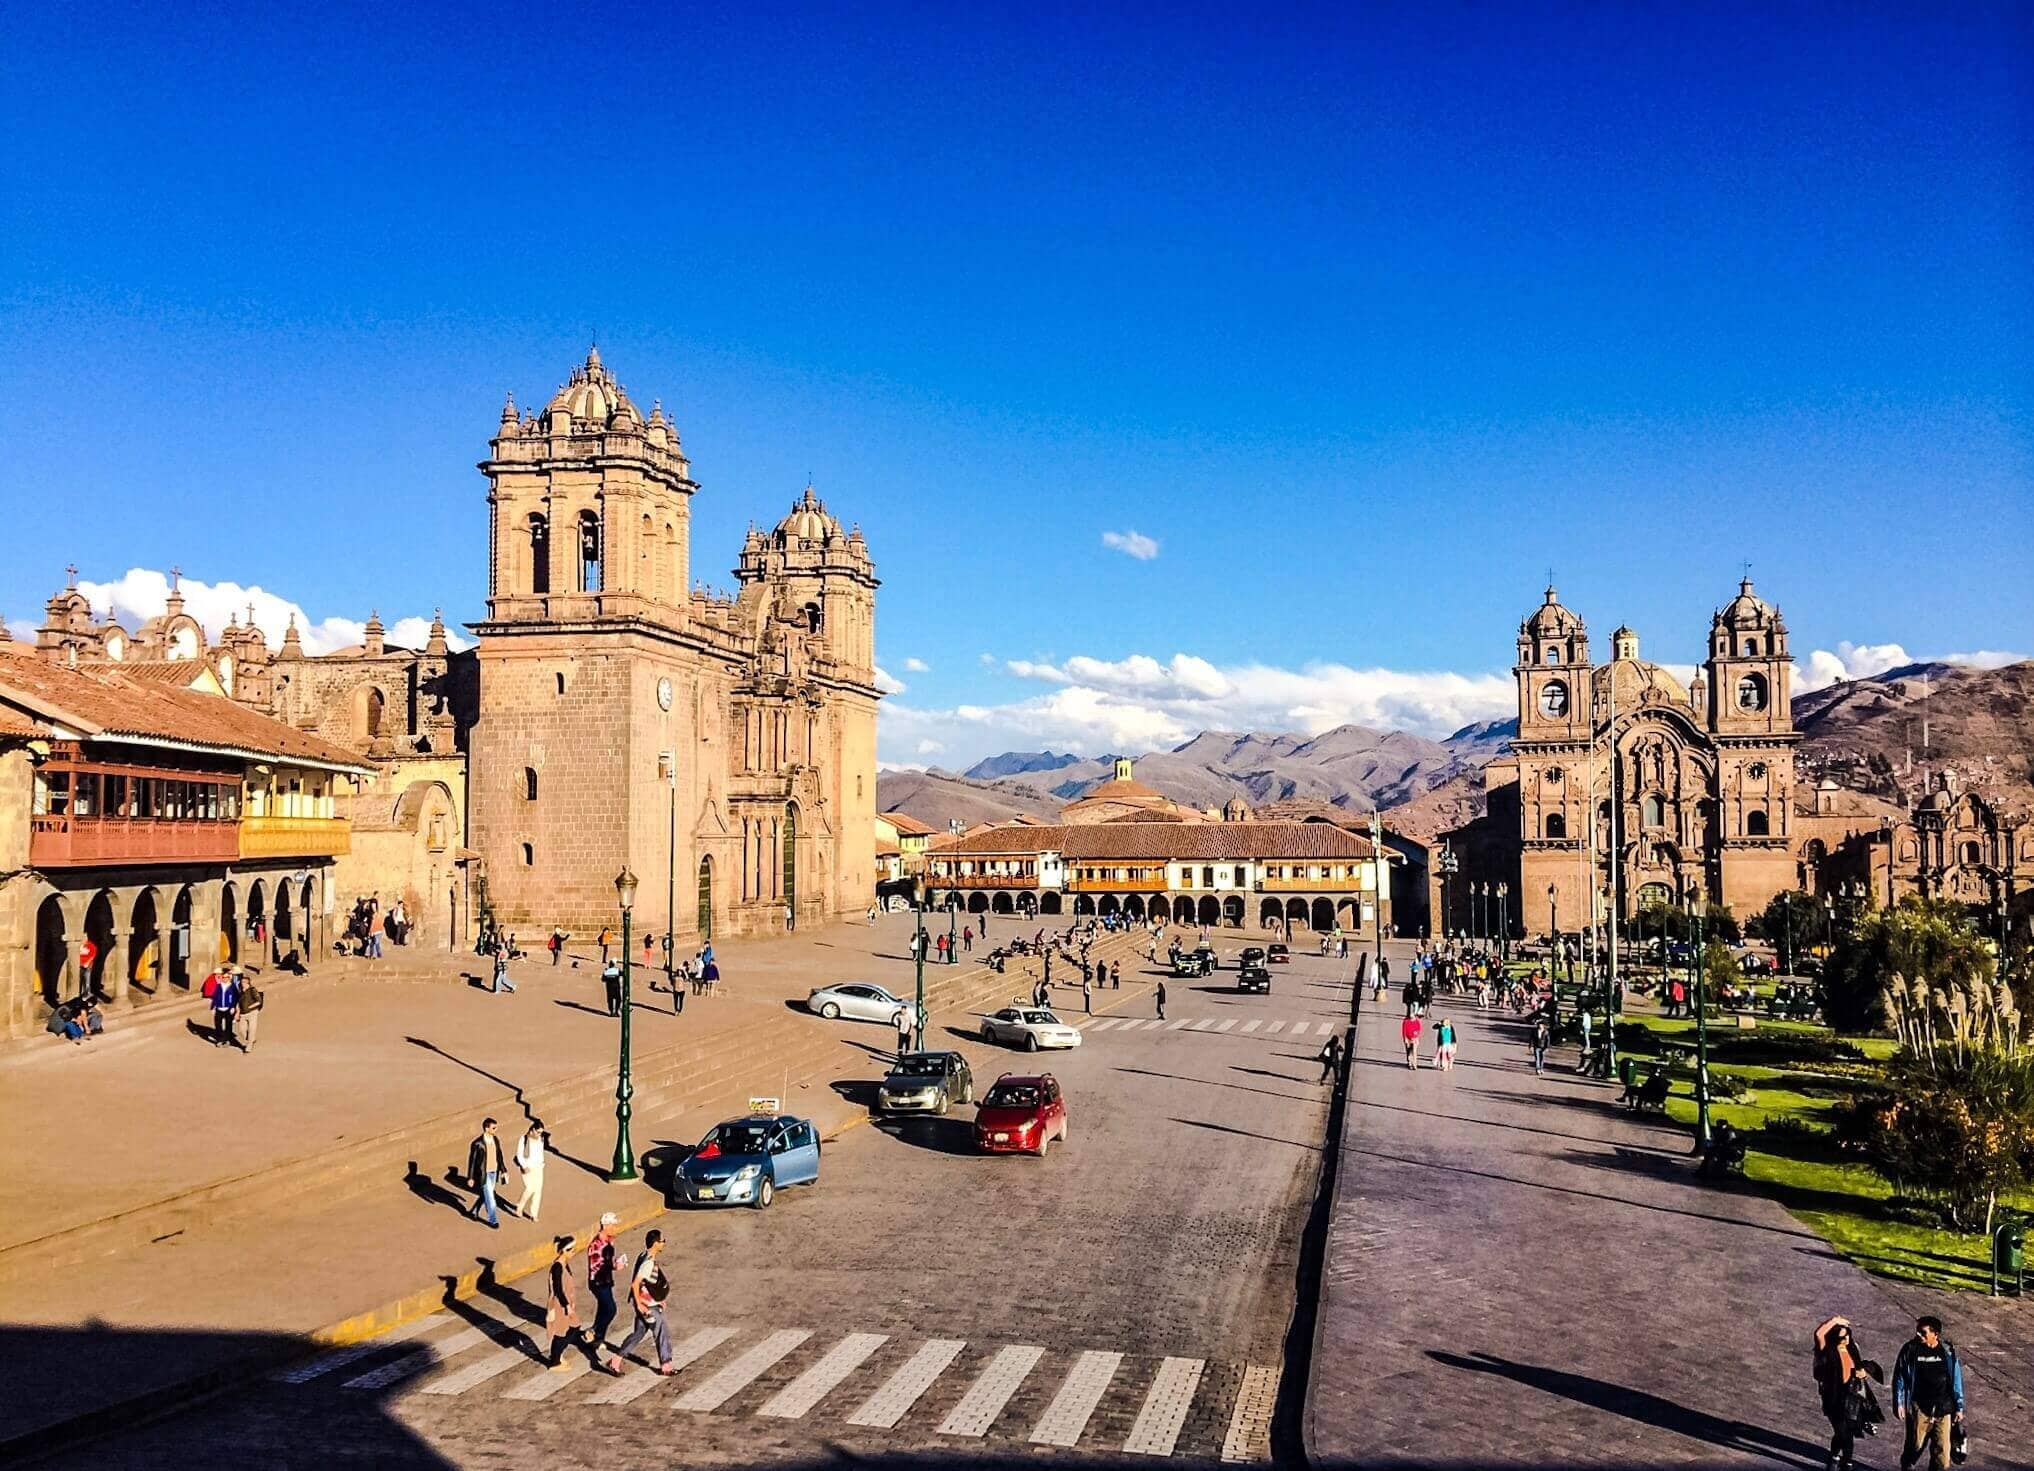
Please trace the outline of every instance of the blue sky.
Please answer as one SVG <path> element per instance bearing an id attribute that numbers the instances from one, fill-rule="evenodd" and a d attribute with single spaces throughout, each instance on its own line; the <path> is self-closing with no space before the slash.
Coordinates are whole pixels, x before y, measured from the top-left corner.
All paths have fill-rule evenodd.
<path id="1" fill-rule="evenodd" d="M 540 402 L 595 335 L 624 384 L 675 414 L 698 476 L 693 571 L 723 583 L 748 519 L 775 520 L 812 473 L 832 508 L 864 526 L 880 570 L 885 759 L 953 763 L 1010 745 L 1156 745 L 1206 723 L 1318 728 L 1349 717 L 1434 731 L 1507 701 L 1511 634 L 1549 570 L 1600 635 L 1629 620 L 1661 659 L 1688 661 L 1744 560 L 1790 619 L 1797 652 L 1865 670 L 1894 656 L 2034 650 L 2034 371 L 2033 27 L 2015 7 L 1448 7 L 1334 7 L 1265 16 L 1179 5 L 1143 8 L 584 9 L 53 8 L 12 18 L 0 92 L 0 492 L 20 533 L 0 545 L 0 611 L 18 628 L 76 560 L 95 585 L 178 561 L 198 583 L 259 584 L 310 619 L 479 614 L 485 589 L 483 453 L 505 390 Z"/>

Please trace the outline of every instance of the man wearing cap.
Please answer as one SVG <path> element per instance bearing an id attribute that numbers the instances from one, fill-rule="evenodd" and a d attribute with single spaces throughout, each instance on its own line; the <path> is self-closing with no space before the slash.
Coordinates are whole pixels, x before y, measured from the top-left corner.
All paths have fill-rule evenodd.
<path id="1" fill-rule="evenodd" d="M 605 1335 L 617 1315 L 614 1287 L 616 1272 L 621 1262 L 613 1234 L 620 1221 L 616 1213 L 606 1212 L 600 1218 L 598 1228 L 589 1241 L 587 1249 L 587 1281 L 596 1303 L 596 1311 L 590 1332 L 589 1346 L 596 1356 L 605 1352 Z"/>

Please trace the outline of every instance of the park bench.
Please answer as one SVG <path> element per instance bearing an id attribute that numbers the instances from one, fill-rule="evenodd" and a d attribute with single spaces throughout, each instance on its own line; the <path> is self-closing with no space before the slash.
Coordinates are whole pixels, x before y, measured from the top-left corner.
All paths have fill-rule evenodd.
<path id="1" fill-rule="evenodd" d="M 1664 1114 L 1671 1087 L 1669 1074 L 1662 1068 L 1652 1072 L 1641 1082 L 1628 1086 L 1618 1101 L 1627 1105 L 1635 1112 L 1655 1111 Z"/>

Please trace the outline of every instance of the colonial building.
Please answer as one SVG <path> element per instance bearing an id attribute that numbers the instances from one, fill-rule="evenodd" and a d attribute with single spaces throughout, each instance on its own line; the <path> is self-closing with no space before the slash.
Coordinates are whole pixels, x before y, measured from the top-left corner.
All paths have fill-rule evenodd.
<path id="1" fill-rule="evenodd" d="M 1815 870 L 1820 886 L 1833 893 L 1857 893 L 1873 904 L 1893 903 L 1910 894 L 1948 900 L 1995 919 L 2008 914 L 2022 931 L 2034 913 L 2034 823 L 2023 813 L 2007 810 L 1977 790 L 1962 787 L 1947 773 L 1938 773 L 1933 789 L 1911 813 L 1881 816 L 1875 823 L 1859 823 L 1840 840 L 1817 850 Z"/>
<path id="2" fill-rule="evenodd" d="M 336 863 L 350 848 L 348 823 L 334 805 L 337 786 L 369 770 L 353 753 L 224 698 L 107 663 L 78 667 L 10 642 L 0 644 L 0 1023 L 0 1034 L 17 1035 L 38 1029 L 48 1008 L 90 987 L 123 1004 L 186 991 L 222 960 L 306 959 L 329 943 L 326 903 Z"/>
<path id="3" fill-rule="evenodd" d="M 1112 779 L 1094 786 L 1081 796 L 1065 804 L 1061 812 L 1061 821 L 1070 825 L 1085 825 L 1123 821 L 1146 822 L 1199 822 L 1207 819 L 1200 811 L 1178 803 L 1134 778 L 1132 758 L 1119 756 L 1115 761 Z"/>
<path id="4" fill-rule="evenodd" d="M 864 908 L 874 891 L 875 684 L 873 649 L 876 576 L 860 529 L 844 530 L 809 487 L 769 534 L 751 529 L 736 562 L 737 595 L 721 598 L 691 582 L 690 504 L 700 487 L 662 405 L 643 415 L 594 350 L 538 414 L 506 405 L 482 471 L 489 481 L 489 598 L 479 634 L 479 717 L 472 736 L 471 845 L 486 859 L 489 904 L 507 925 L 592 931 L 614 921 L 617 875 L 626 868 L 641 880 L 637 924 L 684 937 L 775 930 Z"/>

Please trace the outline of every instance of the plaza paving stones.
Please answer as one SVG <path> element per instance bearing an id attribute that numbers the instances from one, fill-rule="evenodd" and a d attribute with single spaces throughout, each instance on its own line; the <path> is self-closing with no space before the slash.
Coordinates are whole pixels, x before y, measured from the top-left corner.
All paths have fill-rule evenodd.
<path id="1" fill-rule="evenodd" d="M 1955 1340 L 1960 1322 L 1989 1329 L 2000 1310 L 1977 1299 L 1888 1287 L 1843 1260 L 1778 1204 L 1742 1186 L 1712 1187 L 1695 1179 L 1686 1129 L 1632 1118 L 1615 1107 L 1616 1088 L 1557 1069 L 1541 1080 L 1530 1072 L 1522 1023 L 1478 1014 L 1473 1001 L 1441 996 L 1434 1010 L 1457 1021 L 1461 1056 L 1453 1073 L 1404 1067 L 1396 1007 L 1365 1005 L 1337 1157 L 1339 1181 L 1325 1248 L 1317 1345 L 1307 1397 L 1305 1443 L 1314 1467 L 1702 1466 L 1727 1467 L 1820 1466 L 1829 1439 L 1810 1377 L 1809 1334 L 1829 1314 L 1849 1315 L 1867 1352 L 1890 1367 L 1919 1310 L 1940 1312 Z M 1963 1337 L 1974 1466 L 2034 1466 L 2025 1309 L 2015 1347 L 2000 1355 L 1978 1347 L 1991 1333 Z M 1892 1466 L 1898 1426 L 1889 1424 L 1878 1440 L 1861 1443 L 1859 1465 Z"/>

